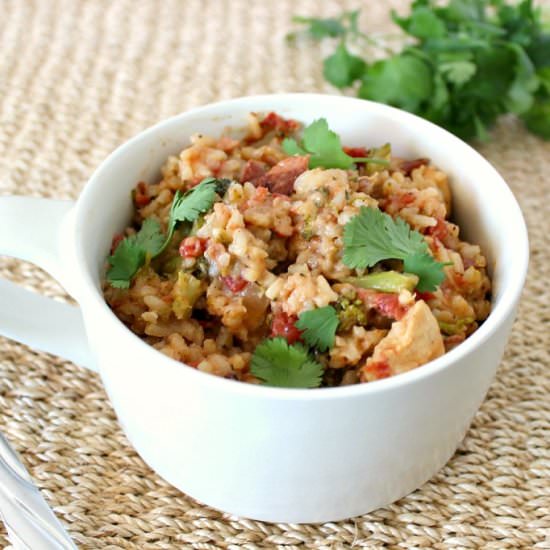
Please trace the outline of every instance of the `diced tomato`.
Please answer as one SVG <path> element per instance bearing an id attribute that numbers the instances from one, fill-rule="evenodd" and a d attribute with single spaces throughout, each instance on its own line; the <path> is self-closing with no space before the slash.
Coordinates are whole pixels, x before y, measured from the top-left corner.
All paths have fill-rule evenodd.
<path id="1" fill-rule="evenodd" d="M 409 191 L 399 194 L 394 194 L 389 198 L 381 200 L 380 204 L 383 209 L 391 214 L 394 214 L 406 207 L 415 202 L 416 198 L 415 193 Z"/>
<path id="2" fill-rule="evenodd" d="M 179 253 L 181 257 L 186 258 L 196 258 L 203 255 L 207 245 L 207 239 L 200 238 L 195 236 L 191 236 L 186 238 L 181 241 L 179 248 Z"/>
<path id="3" fill-rule="evenodd" d="M 346 154 L 354 158 L 364 158 L 368 156 L 368 151 L 369 150 L 364 147 L 345 147 L 344 145 L 343 149 Z"/>
<path id="4" fill-rule="evenodd" d="M 441 218 L 437 218 L 437 222 L 435 226 L 429 227 L 426 231 L 427 234 L 432 236 L 442 241 L 447 237 L 448 233 L 448 229 L 445 220 Z"/>
<path id="5" fill-rule="evenodd" d="M 111 248 L 109 253 L 113 254 L 122 240 L 124 239 L 124 235 L 122 234 L 115 234 L 112 240 Z"/>
<path id="6" fill-rule="evenodd" d="M 405 315 L 407 308 L 403 307 L 399 302 L 398 295 L 389 293 L 377 293 L 374 300 L 375 307 L 382 315 L 399 320 Z"/>
<path id="7" fill-rule="evenodd" d="M 237 277 L 225 276 L 227 277 L 221 277 L 221 279 L 225 285 L 231 292 L 235 293 L 239 292 L 245 288 L 249 284 L 246 280 L 239 276 Z"/>
<path id="8" fill-rule="evenodd" d="M 399 303 L 399 299 L 397 294 L 389 293 L 384 293 L 374 292 L 370 290 L 357 288 L 357 293 L 360 298 L 368 307 L 376 309 L 383 316 L 393 319 L 400 320 L 405 315 L 408 310 L 409 309 Z"/>
<path id="9" fill-rule="evenodd" d="M 286 339 L 290 345 L 301 339 L 301 331 L 294 325 L 298 319 L 295 315 L 289 315 L 283 312 L 279 312 L 274 317 L 272 322 L 271 333 L 271 337 L 282 337 Z"/>
<path id="10" fill-rule="evenodd" d="M 409 191 L 402 194 L 398 197 L 398 203 L 397 203 L 399 208 L 403 208 L 415 202 L 416 198 L 415 194 Z"/>
<path id="11" fill-rule="evenodd" d="M 417 300 L 421 300 L 428 301 L 434 298 L 436 296 L 432 293 L 430 292 L 425 292 L 415 291 L 415 299 Z"/>
<path id="12" fill-rule="evenodd" d="M 368 365 L 365 369 L 365 371 L 372 375 L 376 379 L 378 380 L 392 376 L 391 375 L 391 371 L 390 366 L 386 360 L 381 361 L 373 362 Z"/>
<path id="13" fill-rule="evenodd" d="M 147 192 L 147 183 L 140 181 L 136 186 L 134 196 L 134 201 L 137 207 L 141 207 L 145 206 L 151 202 L 151 198 Z"/>
<path id="14" fill-rule="evenodd" d="M 290 119 L 285 119 L 273 112 L 269 112 L 260 123 L 261 128 L 267 131 L 271 130 L 275 130 L 285 135 L 287 135 L 293 132 L 298 129 L 299 125 L 297 121 Z"/>
<path id="15" fill-rule="evenodd" d="M 466 285 L 463 274 L 458 272 L 453 272 L 452 277 L 457 288 L 461 289 L 460 288 L 465 286 Z"/>

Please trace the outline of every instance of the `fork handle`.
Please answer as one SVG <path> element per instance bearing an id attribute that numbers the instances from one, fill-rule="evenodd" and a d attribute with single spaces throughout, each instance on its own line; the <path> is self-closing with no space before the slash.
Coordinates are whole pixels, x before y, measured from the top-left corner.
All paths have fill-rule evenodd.
<path id="1" fill-rule="evenodd" d="M 32 481 L 24 466 L 3 435 L 0 432 L 0 514 L 5 524 L 10 539 L 15 549 L 20 550 L 76 550 L 76 547 Z"/>

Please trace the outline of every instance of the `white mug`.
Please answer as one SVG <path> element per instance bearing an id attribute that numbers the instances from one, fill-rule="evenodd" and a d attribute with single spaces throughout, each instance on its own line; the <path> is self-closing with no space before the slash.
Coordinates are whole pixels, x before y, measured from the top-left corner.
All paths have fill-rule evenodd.
<path id="1" fill-rule="evenodd" d="M 395 501 L 423 484 L 448 461 L 466 432 L 493 379 L 513 321 L 529 262 L 526 226 L 516 200 L 502 178 L 474 149 L 444 130 L 409 113 L 364 100 L 316 94 L 278 94 L 235 99 L 198 108 L 158 124 L 123 144 L 99 166 L 76 203 L 23 197 L 0 197 L 0 253 L 32 261 L 55 276 L 80 305 L 75 307 L 37 295 L 5 281 L 0 281 L 0 334 L 98 370 L 126 436 L 145 461 L 167 481 L 198 500 L 225 512 L 265 521 L 299 523 L 332 521 L 362 514 Z M 192 133 L 218 135 L 225 126 L 243 127 L 248 113 L 273 111 L 305 123 L 324 116 L 346 146 L 373 145 L 389 142 L 400 157 L 428 157 L 451 176 L 455 216 L 465 238 L 480 244 L 488 259 L 493 283 L 492 313 L 470 338 L 438 359 L 405 374 L 372 383 L 324 389 L 284 389 L 247 384 L 206 374 L 166 357 L 137 337 L 118 320 L 102 298 L 101 281 L 112 236 L 127 226 L 132 210 L 130 191 L 139 180 L 154 181 L 164 160 L 187 145 Z"/>

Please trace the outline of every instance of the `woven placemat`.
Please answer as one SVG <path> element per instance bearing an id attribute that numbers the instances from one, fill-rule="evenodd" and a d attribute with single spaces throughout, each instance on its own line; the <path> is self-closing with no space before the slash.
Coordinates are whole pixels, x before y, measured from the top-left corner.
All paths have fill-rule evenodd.
<path id="1" fill-rule="evenodd" d="M 529 225 L 532 257 L 528 282 L 507 352 L 492 387 L 463 444 L 446 467 L 422 488 L 391 506 L 351 520 L 321 525 L 274 525 L 231 517 L 204 507 L 166 484 L 142 462 L 123 435 L 97 376 L 69 363 L 0 338 L 0 428 L 15 447 L 47 499 L 80 548 L 249 548 L 489 548 L 550 548 L 550 405 L 549 400 L 550 318 L 548 309 L 550 272 L 550 145 L 527 134 L 516 120 L 507 117 L 495 129 L 492 142 L 478 148 L 501 171 L 521 203 Z M 156 121 L 189 108 L 215 100 L 248 94 L 287 91 L 338 92 L 322 80 L 320 64 L 324 50 L 306 43 L 290 48 L 284 40 L 292 14 L 335 14 L 359 6 L 362 2 L 269 1 L 133 0 L 0 0 L 0 192 L 74 199 L 95 167 L 115 146 Z M 25 263 L 1 257 L 0 275 L 59 299 L 67 299 L 62 289 L 43 272 Z M 363 24 L 372 31 L 389 25 L 388 8 L 405 6 L 405 1 L 363 3 Z M 0 532 L 1 545 L 8 545 L 4 530 Z"/>

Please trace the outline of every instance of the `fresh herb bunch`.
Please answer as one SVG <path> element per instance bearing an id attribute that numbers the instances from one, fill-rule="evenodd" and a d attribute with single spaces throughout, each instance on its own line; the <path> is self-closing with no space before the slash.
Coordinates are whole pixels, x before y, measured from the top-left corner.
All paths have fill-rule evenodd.
<path id="1" fill-rule="evenodd" d="M 515 4 L 502 0 L 448 0 L 444 5 L 434 0 L 414 0 L 409 16 L 402 17 L 392 11 L 392 19 L 406 33 L 399 52 L 388 49 L 384 43 L 360 31 L 358 27 L 359 10 L 343 13 L 340 17 L 327 19 L 296 17 L 295 22 L 307 25 L 306 33 L 315 40 L 330 38 L 339 40 L 335 52 L 324 60 L 324 77 L 336 87 L 345 88 L 359 83 L 358 92 L 359 97 L 393 105 L 417 114 L 442 126 L 464 139 L 475 138 L 488 139 L 488 131 L 500 114 L 513 113 L 522 118 L 530 131 L 550 140 L 550 30 L 542 23 L 541 9 L 533 5 L 533 0 L 522 0 Z M 366 45 L 382 48 L 388 57 L 372 62 L 351 53 L 350 48 Z"/>

